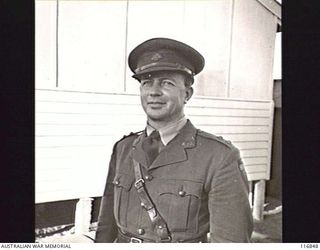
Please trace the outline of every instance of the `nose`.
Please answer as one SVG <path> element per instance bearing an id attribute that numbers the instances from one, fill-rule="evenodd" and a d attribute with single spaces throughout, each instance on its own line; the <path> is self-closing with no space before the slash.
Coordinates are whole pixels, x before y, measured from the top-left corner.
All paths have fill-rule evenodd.
<path id="1" fill-rule="evenodd" d="M 155 81 L 152 85 L 152 86 L 149 91 L 149 95 L 152 96 L 161 96 L 162 94 L 162 88 L 159 82 L 157 81 Z"/>

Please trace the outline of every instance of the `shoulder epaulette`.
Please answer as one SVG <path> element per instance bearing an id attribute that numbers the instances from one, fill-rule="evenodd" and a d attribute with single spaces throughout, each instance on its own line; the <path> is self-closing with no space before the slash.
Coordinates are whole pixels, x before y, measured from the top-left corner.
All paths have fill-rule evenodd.
<path id="1" fill-rule="evenodd" d="M 131 132 L 127 135 L 125 135 L 117 142 L 119 142 L 131 136 L 135 135 L 139 135 L 143 133 L 145 131 L 143 130 L 141 131 L 135 132 Z"/>
<path id="2" fill-rule="evenodd" d="M 217 136 L 213 134 L 211 134 L 201 130 L 199 130 L 198 134 L 203 137 L 217 141 L 229 147 L 230 148 L 234 147 L 233 146 L 233 145 L 230 140 L 226 140 L 221 136 Z"/>

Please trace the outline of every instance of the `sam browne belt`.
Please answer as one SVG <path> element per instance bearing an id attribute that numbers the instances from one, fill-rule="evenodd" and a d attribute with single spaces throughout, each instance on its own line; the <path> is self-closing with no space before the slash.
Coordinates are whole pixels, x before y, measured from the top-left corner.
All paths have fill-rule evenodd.
<path id="1" fill-rule="evenodd" d="M 141 236 L 137 236 L 127 232 L 123 232 L 119 230 L 118 231 L 117 243 L 156 243 L 156 241 L 150 239 L 140 238 L 139 237 Z M 207 240 L 206 235 L 193 239 L 181 240 L 173 241 L 169 242 L 172 243 L 196 243 L 203 242 L 203 243 L 207 242 Z"/>
<path id="2" fill-rule="evenodd" d="M 141 169 L 139 163 L 133 159 L 134 169 L 134 170 L 136 181 L 134 185 L 137 190 L 138 196 L 140 200 L 141 204 L 141 205 L 147 212 L 151 221 L 153 228 L 156 234 L 159 238 L 156 242 L 171 242 L 171 237 L 167 225 L 165 221 L 157 210 L 150 197 L 146 189 L 144 180 L 142 176 Z"/>

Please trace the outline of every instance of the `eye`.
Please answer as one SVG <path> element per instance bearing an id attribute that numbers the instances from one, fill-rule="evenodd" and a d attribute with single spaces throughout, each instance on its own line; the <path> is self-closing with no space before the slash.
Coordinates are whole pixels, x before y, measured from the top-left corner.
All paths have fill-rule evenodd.
<path id="1" fill-rule="evenodd" d="M 141 80 L 141 86 L 145 86 L 143 87 L 147 86 L 150 86 L 152 83 L 152 81 L 150 80 Z"/>
<path id="2" fill-rule="evenodd" d="M 175 86 L 175 83 L 172 81 L 167 79 L 162 81 L 162 85 L 167 86 Z"/>

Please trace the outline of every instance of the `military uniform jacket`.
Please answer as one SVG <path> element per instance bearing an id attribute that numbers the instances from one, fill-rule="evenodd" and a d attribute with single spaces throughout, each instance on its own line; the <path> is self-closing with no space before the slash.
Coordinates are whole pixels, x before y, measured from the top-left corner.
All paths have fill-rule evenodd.
<path id="1" fill-rule="evenodd" d="M 238 151 L 232 144 L 220 138 L 197 129 L 188 121 L 178 134 L 160 153 L 151 166 L 147 167 L 145 154 L 140 145 L 146 133 L 129 135 L 115 144 L 111 160 L 105 190 L 102 198 L 95 242 L 113 242 L 117 238 L 118 228 L 122 231 L 135 235 L 141 239 L 151 239 L 156 240 L 157 236 L 152 229 L 152 225 L 147 213 L 141 206 L 137 191 L 134 186 L 135 178 L 133 166 L 133 159 L 140 163 L 147 190 L 157 209 L 168 225 L 172 238 L 172 242 L 182 242 L 189 239 L 195 239 L 210 232 L 210 242 L 249 242 L 252 231 L 252 219 L 251 210 L 248 199 L 248 183 Z"/>

